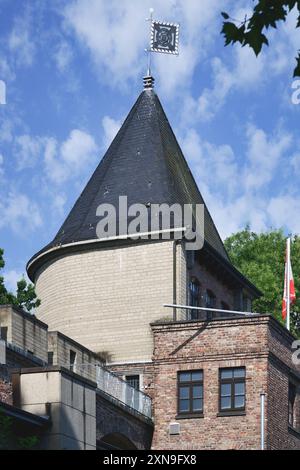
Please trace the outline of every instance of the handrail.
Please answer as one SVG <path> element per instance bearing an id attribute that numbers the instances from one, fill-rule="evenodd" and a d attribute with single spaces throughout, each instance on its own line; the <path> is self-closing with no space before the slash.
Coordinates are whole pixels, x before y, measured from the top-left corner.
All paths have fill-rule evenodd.
<path id="1" fill-rule="evenodd" d="M 96 380 L 97 386 L 100 390 L 113 397 L 125 405 L 143 415 L 151 419 L 152 417 L 152 405 L 151 398 L 141 391 L 136 389 L 121 378 L 100 366 L 97 366 L 96 371 Z"/>
<path id="2" fill-rule="evenodd" d="M 174 304 L 164 304 L 163 306 L 167 308 L 180 309 L 187 310 L 208 311 L 219 313 L 226 313 L 245 316 L 255 316 L 260 315 L 259 313 L 249 312 L 244 312 L 232 310 L 216 309 L 217 308 L 202 307 L 190 306 Z"/>

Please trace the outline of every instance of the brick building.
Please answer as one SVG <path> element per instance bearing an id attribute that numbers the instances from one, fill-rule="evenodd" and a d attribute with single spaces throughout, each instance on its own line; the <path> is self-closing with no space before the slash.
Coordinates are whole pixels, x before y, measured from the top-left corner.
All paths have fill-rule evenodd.
<path id="1" fill-rule="evenodd" d="M 52 242 L 32 257 L 27 266 L 28 275 L 35 284 L 37 293 L 42 302 L 37 312 L 38 319 L 49 326 L 47 360 L 53 365 L 70 367 L 85 380 L 96 381 L 96 397 L 108 399 L 96 406 L 97 444 L 99 448 L 123 448 L 184 449 L 260 449 L 263 423 L 265 448 L 274 449 L 300 449 L 299 367 L 292 361 L 293 337 L 269 315 L 251 315 L 252 301 L 263 294 L 233 266 L 153 87 L 153 79 L 147 76 L 144 89 L 90 180 Z M 163 204 L 168 206 L 203 205 L 203 248 L 194 250 L 188 249 L 187 228 L 171 215 L 167 231 L 162 221 L 161 210 L 156 206 L 158 226 L 152 231 L 151 207 Z M 126 208 L 142 203 L 147 209 L 148 230 L 142 230 L 144 237 L 131 239 L 122 210 L 120 196 L 126 196 Z M 113 205 L 116 215 L 116 233 L 99 238 L 97 228 L 102 204 Z M 147 396 L 151 397 L 154 428 L 153 440 L 150 444 L 153 429 L 149 421 L 149 403 Z M 112 412 L 115 419 L 108 420 L 112 428 L 106 435 L 101 427 Z M 190 227 L 195 228 L 199 221 L 194 211 Z M 93 378 L 93 363 L 103 372 Z M 109 393 L 113 388 L 121 390 L 117 397 Z M 265 396 L 265 412 L 261 408 L 261 396 Z M 113 380 L 120 380 L 118 388 L 112 386 Z M 102 368 L 104 358 L 109 371 Z M 130 212 L 129 223 L 134 220 Z"/>
<path id="2" fill-rule="evenodd" d="M 151 324 L 154 335 L 154 411 L 155 429 L 152 447 L 156 449 L 237 449 L 251 450 L 261 448 L 261 394 L 265 394 L 265 449 L 300 449 L 300 404 L 299 383 L 300 375 L 292 361 L 291 351 L 294 337 L 272 317 L 265 315 L 255 315 L 250 317 L 214 319 L 208 322 L 177 322 Z M 295 386 L 299 390 L 291 404 L 288 398 Z"/>

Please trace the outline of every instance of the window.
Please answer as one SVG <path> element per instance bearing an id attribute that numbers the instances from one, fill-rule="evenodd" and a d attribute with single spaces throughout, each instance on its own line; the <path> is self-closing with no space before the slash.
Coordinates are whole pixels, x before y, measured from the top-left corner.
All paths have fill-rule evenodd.
<path id="1" fill-rule="evenodd" d="M 216 308 L 216 297 L 212 291 L 211 290 L 207 290 L 206 295 L 206 307 L 209 308 Z"/>
<path id="2" fill-rule="evenodd" d="M 295 405 L 296 397 L 297 393 L 295 384 L 289 383 L 289 395 L 288 414 L 288 421 L 290 426 L 296 429 L 296 409 Z"/>
<path id="3" fill-rule="evenodd" d="M 127 383 L 137 390 L 140 390 L 140 376 L 138 375 L 132 375 L 128 376 L 125 376 L 125 379 Z"/>
<path id="4" fill-rule="evenodd" d="M 0 327 L 0 339 L 5 341 L 6 343 L 7 341 L 7 339 L 8 327 Z"/>
<path id="5" fill-rule="evenodd" d="M 48 352 L 48 365 L 53 365 L 53 354 L 55 353 L 51 352 Z"/>
<path id="6" fill-rule="evenodd" d="M 73 371 L 74 371 L 76 363 L 76 352 L 75 352 L 72 350 L 70 350 L 70 370 Z"/>
<path id="7" fill-rule="evenodd" d="M 203 414 L 203 371 L 188 371 L 186 372 L 178 372 L 178 414 L 182 415 L 197 414 Z"/>
<path id="8" fill-rule="evenodd" d="M 129 376 L 125 376 L 125 378 L 126 382 L 132 387 L 126 387 L 125 403 L 132 408 L 138 410 L 140 410 L 140 395 L 138 392 L 140 389 L 140 376 L 138 375 L 131 375 Z"/>
<path id="9" fill-rule="evenodd" d="M 252 304 L 251 299 L 246 296 L 243 296 L 243 311 L 246 312 L 251 312 L 252 310 Z"/>
<path id="10" fill-rule="evenodd" d="M 220 412 L 233 411 L 241 411 L 245 410 L 245 367 L 241 368 L 232 368 L 220 369 Z"/>
<path id="11" fill-rule="evenodd" d="M 189 284 L 189 304 L 190 306 L 199 307 L 201 306 L 201 290 L 199 281 L 195 278 L 192 278 Z M 199 319 L 200 315 L 200 311 L 196 310 L 191 310 L 190 317 L 191 320 L 195 320 Z"/>

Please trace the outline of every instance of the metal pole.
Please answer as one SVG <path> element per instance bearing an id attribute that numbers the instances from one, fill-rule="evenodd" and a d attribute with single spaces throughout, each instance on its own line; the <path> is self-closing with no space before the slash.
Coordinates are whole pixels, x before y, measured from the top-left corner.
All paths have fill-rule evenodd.
<path id="1" fill-rule="evenodd" d="M 147 49 L 148 55 L 148 65 L 147 76 L 151 77 L 151 62 L 152 56 L 151 47 L 151 43 L 149 43 L 149 48 Z M 153 18 L 154 9 L 152 8 L 150 8 L 150 18 L 146 20 L 150 22 L 150 33 L 151 35 L 151 30 L 152 26 Z M 150 40 L 151 42 L 151 39 Z"/>
<path id="2" fill-rule="evenodd" d="M 261 417 L 261 450 L 265 450 L 265 393 L 261 393 L 260 398 Z"/>
<path id="3" fill-rule="evenodd" d="M 290 332 L 290 238 L 288 238 L 287 241 L 287 308 L 287 328 Z"/>
<path id="4" fill-rule="evenodd" d="M 259 313 L 249 312 L 244 312 L 232 310 L 217 309 L 213 308 L 203 307 L 198 307 L 182 305 L 172 304 L 164 304 L 163 307 L 168 308 L 173 308 L 187 310 L 208 311 L 220 313 L 226 313 L 235 314 L 243 316 L 255 316 L 260 315 Z"/>

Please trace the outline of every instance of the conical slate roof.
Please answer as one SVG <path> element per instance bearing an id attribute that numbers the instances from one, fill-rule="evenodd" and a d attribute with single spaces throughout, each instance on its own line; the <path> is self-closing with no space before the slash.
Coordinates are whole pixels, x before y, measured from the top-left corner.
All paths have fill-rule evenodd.
<path id="1" fill-rule="evenodd" d="M 155 203 L 159 204 L 166 203 L 170 205 L 175 203 L 186 204 L 205 204 L 204 227 L 205 243 L 214 249 L 225 261 L 229 261 L 225 248 L 193 177 L 157 95 L 153 89 L 145 89 L 140 95 L 111 145 L 52 242 L 31 259 L 30 263 L 36 258 L 53 247 L 58 246 L 97 239 L 96 228 L 99 218 L 96 214 L 97 208 L 101 203 L 108 203 L 118 207 L 119 196 L 124 195 L 128 196 L 128 206 L 135 203 L 150 204 Z"/>

